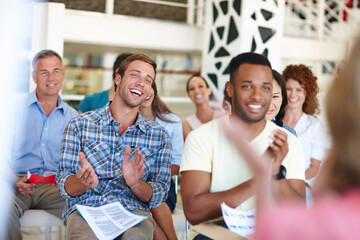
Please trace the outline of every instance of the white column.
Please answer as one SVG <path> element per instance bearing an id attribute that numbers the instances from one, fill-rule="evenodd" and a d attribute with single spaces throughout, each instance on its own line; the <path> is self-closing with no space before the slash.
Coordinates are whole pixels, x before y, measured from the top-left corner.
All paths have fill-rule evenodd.
<path id="1" fill-rule="evenodd" d="M 103 62 L 103 66 L 105 69 L 104 73 L 103 71 L 102 89 L 103 90 L 109 89 L 113 84 L 112 70 L 113 66 L 115 60 L 118 55 L 113 53 L 105 53 L 104 55 Z"/>
<path id="2" fill-rule="evenodd" d="M 195 0 L 188 0 L 187 9 L 187 23 L 191 25 L 193 25 L 195 21 L 194 19 L 195 13 Z"/>
<path id="3" fill-rule="evenodd" d="M 207 1 L 204 31 L 204 45 L 202 57 L 202 74 L 207 80 L 218 100 L 222 102 L 224 85 L 229 79 L 228 65 L 232 57 L 244 52 L 250 51 L 260 53 L 268 57 L 272 64 L 273 68 L 278 69 L 281 65 L 281 45 L 283 34 L 284 4 L 283 0 L 274 1 L 252 0 L 231 0 L 225 1 L 212 0 Z"/>
<path id="4" fill-rule="evenodd" d="M 63 55 L 64 41 L 64 28 L 65 6 L 63 3 L 34 3 L 32 11 L 33 15 L 32 39 L 31 46 L 31 58 L 38 52 L 44 49 L 51 49 L 57 52 L 62 56 Z M 35 85 L 31 78 L 30 83 L 30 91 L 35 90 Z"/>
<path id="5" fill-rule="evenodd" d="M 106 3 L 105 13 L 109 15 L 113 15 L 114 13 L 114 0 L 106 0 L 106 1 L 105 5 Z"/>

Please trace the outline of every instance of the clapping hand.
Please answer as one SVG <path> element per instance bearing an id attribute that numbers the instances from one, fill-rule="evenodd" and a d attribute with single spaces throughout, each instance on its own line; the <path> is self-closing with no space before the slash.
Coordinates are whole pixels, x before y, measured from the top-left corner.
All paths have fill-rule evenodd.
<path id="1" fill-rule="evenodd" d="M 261 157 L 254 151 L 246 140 L 250 134 L 246 126 L 237 117 L 231 116 L 229 118 L 230 122 L 224 121 L 221 122 L 224 132 L 226 136 L 229 140 L 236 148 L 238 152 L 242 155 L 255 175 L 256 176 L 263 176 L 268 175 L 272 172 L 269 171 L 271 162 L 271 156 L 270 151 L 266 151 Z"/>
<path id="2" fill-rule="evenodd" d="M 274 130 L 272 135 L 271 137 L 272 141 L 268 148 L 265 152 L 269 152 L 272 157 L 271 162 L 271 171 L 272 175 L 276 175 L 278 173 L 283 160 L 286 156 L 288 152 L 287 134 L 283 131 L 279 130 Z"/>
<path id="3" fill-rule="evenodd" d="M 85 185 L 90 188 L 95 188 L 98 184 L 98 177 L 94 170 L 92 166 L 86 159 L 86 157 L 84 153 L 80 151 L 79 156 L 81 166 L 80 170 L 76 173 L 76 177 L 81 180 L 81 182 Z"/>
<path id="4" fill-rule="evenodd" d="M 274 163 L 280 161 L 284 149 L 279 148 L 279 144 L 284 140 L 281 133 L 274 133 L 273 140 L 268 149 L 260 156 L 254 151 L 245 139 L 250 135 L 248 130 L 243 122 L 236 117 L 230 115 L 230 122 L 223 121 L 222 126 L 226 136 L 230 140 L 246 162 L 254 174 L 254 179 L 257 186 L 257 214 L 264 208 L 271 206 L 274 200 L 271 184 L 272 175 L 275 168 Z"/>
<path id="5" fill-rule="evenodd" d="M 135 151 L 133 159 L 130 161 L 131 146 L 127 146 L 125 150 L 125 151 L 122 168 L 122 172 L 125 179 L 127 185 L 130 187 L 134 186 L 140 180 L 142 175 L 143 175 L 145 168 L 144 162 L 145 158 L 145 156 L 141 154 L 139 149 L 137 148 Z"/>

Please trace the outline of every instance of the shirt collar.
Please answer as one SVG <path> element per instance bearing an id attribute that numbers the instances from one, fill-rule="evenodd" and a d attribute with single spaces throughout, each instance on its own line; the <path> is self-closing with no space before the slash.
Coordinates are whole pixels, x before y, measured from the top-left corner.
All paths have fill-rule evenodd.
<path id="1" fill-rule="evenodd" d="M 134 125 L 134 126 L 138 126 L 140 130 L 143 130 L 141 131 L 146 132 L 147 129 L 150 128 L 149 120 L 142 116 L 141 116 L 140 112 L 138 112 L 136 121 Z"/>
<path id="2" fill-rule="evenodd" d="M 28 106 L 29 106 L 35 103 L 41 104 L 41 103 L 37 98 L 36 93 L 36 89 L 32 91 L 29 95 L 28 100 L 28 104 L 27 102 Z M 61 109 L 64 114 L 64 104 L 62 100 L 58 94 L 57 108 L 56 106 L 57 109 Z"/>
<path id="3" fill-rule="evenodd" d="M 100 111 L 100 116 L 104 116 L 105 117 L 98 119 L 102 122 L 101 123 L 103 126 L 108 125 L 112 123 L 116 123 L 119 124 L 112 116 L 110 110 L 110 106 L 111 102 L 108 102 Z M 139 111 L 138 111 L 135 123 L 131 126 L 128 128 L 132 128 L 137 127 L 144 132 L 150 127 L 149 120 L 148 120 L 144 117 L 140 115 Z"/>

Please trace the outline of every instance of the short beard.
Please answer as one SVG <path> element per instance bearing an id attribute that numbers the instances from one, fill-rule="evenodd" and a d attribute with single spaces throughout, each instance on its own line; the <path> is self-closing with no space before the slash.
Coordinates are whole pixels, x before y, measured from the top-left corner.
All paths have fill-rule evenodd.
<path id="1" fill-rule="evenodd" d="M 249 117 L 248 116 L 245 112 L 241 106 L 238 102 L 236 95 L 235 93 L 233 97 L 234 107 L 235 107 L 234 110 L 235 114 L 241 119 L 246 122 L 253 123 L 259 122 L 265 119 L 266 113 L 268 111 L 265 111 L 263 115 L 256 119 L 253 119 Z"/>

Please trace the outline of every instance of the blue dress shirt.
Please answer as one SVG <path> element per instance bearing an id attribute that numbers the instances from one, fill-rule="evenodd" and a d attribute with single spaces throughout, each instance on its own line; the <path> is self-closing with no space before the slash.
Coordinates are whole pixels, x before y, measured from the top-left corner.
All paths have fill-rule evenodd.
<path id="1" fill-rule="evenodd" d="M 18 106 L 15 110 L 15 123 L 14 140 L 12 152 L 12 156 L 10 160 L 10 164 L 15 174 L 25 174 L 28 169 L 32 173 L 43 175 L 45 173 L 55 173 L 57 169 L 59 161 L 61 142 L 63 131 L 69 120 L 77 115 L 76 111 L 58 97 L 58 104 L 48 117 L 41 107 L 41 103 L 37 99 L 35 90 L 26 96 L 21 98 L 18 102 Z"/>

